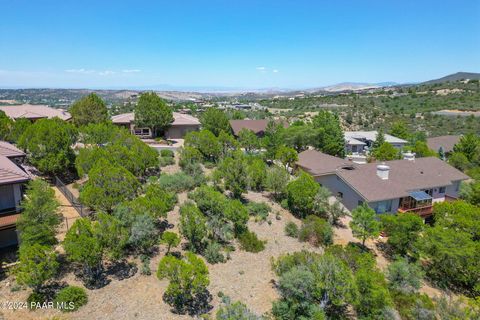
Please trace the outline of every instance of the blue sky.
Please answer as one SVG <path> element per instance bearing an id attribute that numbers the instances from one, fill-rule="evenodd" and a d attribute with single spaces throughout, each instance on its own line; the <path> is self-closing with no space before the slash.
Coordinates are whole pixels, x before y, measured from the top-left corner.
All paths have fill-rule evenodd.
<path id="1" fill-rule="evenodd" d="M 404 0 L 400 1 L 284 1 L 250 0 L 234 1 L 46 1 L 0 0 L 0 87 L 121 88 L 150 88 L 170 86 L 177 88 L 233 87 L 238 88 L 296 88 L 321 86 L 342 82 L 410 82 L 423 81 L 459 71 L 480 72 L 480 1 L 445 0 L 439 1 Z"/>

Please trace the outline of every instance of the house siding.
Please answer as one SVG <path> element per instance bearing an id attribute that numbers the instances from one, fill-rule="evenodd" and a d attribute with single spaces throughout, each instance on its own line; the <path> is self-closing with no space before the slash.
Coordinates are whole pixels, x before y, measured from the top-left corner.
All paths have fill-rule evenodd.
<path id="1" fill-rule="evenodd" d="M 350 211 L 357 207 L 361 203 L 365 201 L 360 195 L 341 179 L 335 174 L 330 174 L 332 175 L 327 175 L 315 177 L 315 180 L 324 187 L 330 190 L 331 193 L 338 198 L 338 194 L 340 193 L 343 195 L 341 199 L 339 199 L 344 205 Z"/>
<path id="2" fill-rule="evenodd" d="M 199 130 L 200 126 L 201 125 L 173 125 L 166 131 L 165 136 L 168 139 L 182 139 L 188 132 L 195 131 Z"/>

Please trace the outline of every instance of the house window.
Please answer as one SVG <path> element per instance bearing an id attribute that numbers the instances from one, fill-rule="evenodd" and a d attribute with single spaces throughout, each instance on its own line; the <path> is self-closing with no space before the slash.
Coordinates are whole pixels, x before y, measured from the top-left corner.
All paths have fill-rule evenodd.
<path id="1" fill-rule="evenodd" d="M 446 187 L 440 187 L 439 189 L 439 193 L 442 194 L 444 194 L 446 190 Z"/>
<path id="2" fill-rule="evenodd" d="M 337 194 L 337 198 L 342 199 L 343 199 L 343 193 L 342 192 L 338 192 Z"/>
<path id="3" fill-rule="evenodd" d="M 359 206 L 363 205 L 363 201 L 362 200 L 358 200 L 357 205 Z"/>

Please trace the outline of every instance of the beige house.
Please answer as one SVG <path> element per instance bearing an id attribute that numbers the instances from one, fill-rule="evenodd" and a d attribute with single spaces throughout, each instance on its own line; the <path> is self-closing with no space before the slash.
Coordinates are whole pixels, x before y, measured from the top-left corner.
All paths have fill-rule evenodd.
<path id="1" fill-rule="evenodd" d="M 16 227 L 16 222 L 20 215 L 21 210 L 19 206 L 24 192 L 24 184 L 30 180 L 30 176 L 21 168 L 20 163 L 24 160 L 25 154 L 14 146 L 4 141 L 0 141 L 0 248 L 16 245 L 18 242 L 18 237 Z"/>
<path id="2" fill-rule="evenodd" d="M 165 138 L 170 139 L 180 139 L 184 138 L 185 134 L 191 131 L 199 130 L 200 126 L 200 123 L 198 119 L 190 115 L 174 112 L 173 113 L 174 121 L 165 133 Z M 152 133 L 150 128 L 139 128 L 134 125 L 135 117 L 133 112 L 127 113 L 116 115 L 112 117 L 112 122 L 117 125 L 124 127 L 130 130 L 132 133 L 141 138 L 152 138 Z"/>
<path id="3" fill-rule="evenodd" d="M 14 120 L 24 118 L 22 119 L 27 119 L 33 122 L 39 119 L 59 117 L 57 118 L 67 121 L 71 119 L 71 114 L 62 109 L 57 109 L 44 105 L 36 105 L 24 104 L 21 105 L 0 106 L 0 110 L 4 112 L 9 117 Z"/>
<path id="4" fill-rule="evenodd" d="M 409 160 L 396 160 L 379 163 L 358 164 L 313 150 L 308 150 L 299 154 L 299 159 L 296 166 L 312 175 L 317 182 L 328 189 L 335 196 L 350 210 L 365 202 L 378 213 L 414 212 L 423 217 L 429 217 L 432 212 L 432 207 L 435 202 L 449 201 L 457 199 L 461 181 L 468 180 L 468 176 L 436 157 L 428 157 Z"/>

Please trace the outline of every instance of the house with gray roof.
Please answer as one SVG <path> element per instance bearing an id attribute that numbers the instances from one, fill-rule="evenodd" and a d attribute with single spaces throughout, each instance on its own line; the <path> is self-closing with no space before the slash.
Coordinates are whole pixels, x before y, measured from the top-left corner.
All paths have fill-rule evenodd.
<path id="1" fill-rule="evenodd" d="M 376 131 L 348 131 L 344 133 L 346 154 L 363 154 L 369 150 L 372 146 L 376 139 L 378 132 Z M 404 147 L 408 142 L 408 141 L 398 138 L 388 134 L 384 134 L 385 142 L 392 144 L 395 148 L 400 149 Z"/>
<path id="2" fill-rule="evenodd" d="M 445 136 L 440 136 L 427 138 L 427 144 L 430 149 L 436 152 L 439 152 L 440 148 L 442 148 L 445 154 L 450 154 L 453 150 L 454 145 L 458 143 L 461 137 L 460 135 L 443 135 Z"/>
<path id="3" fill-rule="evenodd" d="M 168 139 L 180 139 L 184 137 L 188 132 L 193 131 L 199 130 L 200 126 L 200 121 L 196 118 L 190 115 L 176 112 L 173 112 L 173 116 L 174 120 L 166 131 L 164 136 Z M 112 123 L 119 126 L 124 127 L 131 131 L 131 133 L 141 138 L 152 138 L 153 136 L 150 128 L 142 128 L 135 126 L 135 116 L 133 112 L 112 116 Z"/>
<path id="4" fill-rule="evenodd" d="M 257 120 L 245 119 L 243 120 L 231 120 L 229 121 L 233 134 L 238 137 L 240 131 L 244 129 L 252 131 L 258 136 L 260 137 L 264 136 L 266 130 L 268 125 L 271 120 L 267 119 L 259 119 Z M 286 128 L 288 127 L 288 123 L 284 121 L 278 121 Z"/>
<path id="5" fill-rule="evenodd" d="M 299 154 L 299 159 L 296 164 L 297 168 L 301 169 L 312 175 L 317 182 L 331 191 L 350 211 L 365 202 L 378 213 L 415 212 L 424 217 L 431 215 L 433 203 L 457 199 L 461 181 L 468 180 L 468 176 L 436 157 L 428 157 L 409 160 L 396 160 L 379 163 L 358 164 L 313 150 L 308 150 Z"/>
<path id="6" fill-rule="evenodd" d="M 18 244 L 18 239 L 16 229 L 16 222 L 20 214 L 20 202 L 23 196 L 24 188 L 24 184 L 31 179 L 30 175 L 21 168 L 21 163 L 25 157 L 25 153 L 14 146 L 4 141 L 0 141 L 0 248 Z"/>

